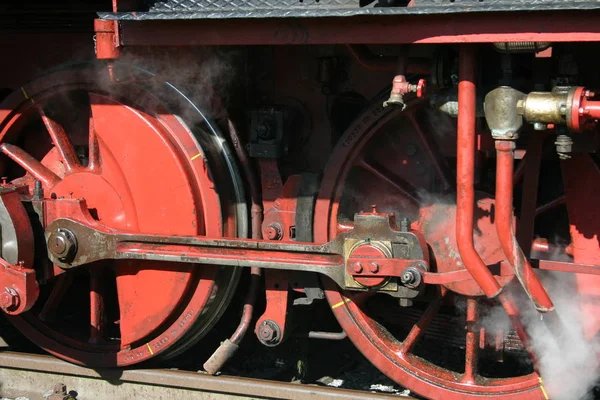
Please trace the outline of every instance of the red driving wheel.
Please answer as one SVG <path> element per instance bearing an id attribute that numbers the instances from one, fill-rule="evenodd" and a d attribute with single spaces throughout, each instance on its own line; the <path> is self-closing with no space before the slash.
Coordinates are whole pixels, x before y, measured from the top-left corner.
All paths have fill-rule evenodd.
<path id="1" fill-rule="evenodd" d="M 106 226 L 124 231 L 172 235 L 246 236 L 246 214 L 243 189 L 235 164 L 218 129 L 178 89 L 142 70 L 128 69 L 128 81 L 112 83 L 104 65 L 85 64 L 72 66 L 49 73 L 25 85 L 6 99 L 0 107 L 0 145 L 3 173 L 12 183 L 28 185 L 32 194 L 35 181 L 41 181 L 45 198 L 84 198 L 92 216 Z M 228 304 L 239 279 L 239 269 L 211 266 L 198 266 L 169 262 L 108 260 L 94 266 L 66 272 L 41 283 L 40 297 L 34 308 L 22 315 L 10 317 L 11 322 L 26 336 L 45 350 L 69 361 L 95 367 L 126 366 L 156 357 L 172 357 L 192 345 L 214 325 Z M 49 269 L 43 237 L 36 237 L 35 269 L 39 278 Z"/>
<path id="2" fill-rule="evenodd" d="M 353 215 L 376 204 L 379 212 L 395 213 L 397 220 L 407 216 L 418 230 L 435 223 L 436 229 L 422 229 L 437 264 L 438 271 L 456 269 L 456 257 L 447 254 L 454 240 L 454 224 L 447 228 L 444 221 L 453 221 L 453 204 L 444 204 L 453 190 L 454 178 L 438 149 L 455 147 L 455 125 L 449 117 L 428 108 L 423 100 L 410 101 L 405 111 L 382 107 L 382 98 L 376 100 L 354 123 L 340 140 L 325 171 L 315 210 L 314 237 L 317 242 L 324 242 L 351 228 Z M 416 301 L 412 307 L 400 307 L 397 300 L 385 294 L 343 291 L 325 277 L 323 281 L 328 301 L 338 321 L 357 348 L 382 372 L 401 385 L 425 397 L 435 399 L 470 399 L 488 397 L 507 399 L 544 399 L 537 376 L 530 368 L 504 368 L 499 372 L 479 365 L 480 325 L 485 299 L 474 295 L 473 288 L 463 285 L 444 287 L 430 287 L 426 301 Z M 481 218 L 483 231 L 476 234 L 496 236 L 488 215 Z M 526 353 L 516 351 L 515 366 L 528 359 Z M 502 254 L 488 250 L 484 258 L 494 259 Z M 444 235 L 447 239 L 439 247 L 438 239 Z M 477 204 L 489 206 L 489 199 Z M 442 215 L 437 214 L 437 209 L 444 209 Z"/>

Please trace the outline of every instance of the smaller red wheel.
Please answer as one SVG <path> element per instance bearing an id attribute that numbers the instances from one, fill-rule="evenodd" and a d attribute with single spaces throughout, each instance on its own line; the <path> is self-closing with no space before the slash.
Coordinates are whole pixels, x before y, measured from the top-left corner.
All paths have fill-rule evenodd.
<path id="1" fill-rule="evenodd" d="M 527 362 L 528 355 L 521 350 L 513 352 L 513 370 L 494 364 L 498 369 L 488 370 L 478 362 L 483 335 L 479 325 L 488 306 L 485 299 L 472 296 L 480 294 L 478 287 L 459 283 L 443 287 L 432 287 L 410 307 L 400 307 L 396 299 L 383 293 L 343 291 L 328 279 L 324 279 L 327 299 L 339 323 L 357 348 L 380 370 L 399 384 L 427 398 L 455 400 L 488 398 L 509 399 L 545 399 L 537 374 L 529 367 L 516 367 L 520 360 Z M 444 115 L 432 113 L 422 100 L 412 100 L 404 111 L 382 108 L 382 99 L 375 99 L 371 107 L 352 124 L 334 151 L 323 177 L 315 211 L 314 237 L 317 242 L 325 242 L 352 228 L 351 216 L 375 203 L 379 212 L 394 213 L 398 219 L 406 217 L 413 222 L 412 227 L 421 231 L 433 251 L 432 267 L 444 272 L 464 268 L 457 257 L 453 226 L 446 226 L 448 221 L 454 221 L 455 204 L 451 195 L 453 178 L 437 143 L 444 140 L 454 143 L 455 127 Z M 481 194 L 477 204 L 480 208 L 476 237 L 483 237 L 483 244 L 497 239 L 490 215 L 493 202 Z M 503 259 L 497 243 L 489 249 L 480 249 L 489 263 Z M 510 334 L 511 341 L 518 343 L 518 339 Z M 433 133 L 440 130 L 441 134 L 436 137 Z"/>

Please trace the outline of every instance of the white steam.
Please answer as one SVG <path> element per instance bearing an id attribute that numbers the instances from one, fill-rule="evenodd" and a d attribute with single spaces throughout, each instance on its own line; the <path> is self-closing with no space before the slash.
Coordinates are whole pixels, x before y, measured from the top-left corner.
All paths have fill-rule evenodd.
<path id="1" fill-rule="evenodd" d="M 581 305 L 583 300 L 578 293 L 576 280 L 573 274 L 559 272 L 541 271 L 539 275 L 556 308 L 555 315 L 543 315 L 536 311 L 519 286 L 513 292 L 520 292 L 516 296 L 525 327 L 531 340 L 530 346 L 536 358 L 536 369 L 542 377 L 545 390 L 551 400 L 592 400 L 592 391 L 600 375 L 600 367 L 598 360 L 600 345 L 598 338 L 586 338 L 584 327 L 600 318 L 595 315 L 583 315 Z M 511 325 L 503 309 L 497 305 L 480 323 L 490 332 L 509 332 Z"/>

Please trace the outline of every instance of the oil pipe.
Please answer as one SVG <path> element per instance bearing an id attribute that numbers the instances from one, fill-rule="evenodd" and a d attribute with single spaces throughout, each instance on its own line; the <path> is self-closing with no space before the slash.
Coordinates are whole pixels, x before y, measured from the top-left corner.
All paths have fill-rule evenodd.
<path id="1" fill-rule="evenodd" d="M 459 253 L 466 268 L 488 298 L 497 298 L 513 324 L 515 330 L 535 365 L 536 361 L 530 345 L 530 339 L 522 323 L 519 310 L 512 295 L 502 289 L 475 249 L 473 234 L 474 210 L 474 184 L 476 124 L 476 100 L 475 47 L 466 44 L 461 46 L 459 54 L 458 118 L 457 125 L 457 198 L 456 233 Z"/>
<path id="2" fill-rule="evenodd" d="M 497 156 L 495 213 L 496 229 L 507 260 L 536 308 L 540 312 L 547 312 L 553 310 L 554 306 L 544 287 L 533 270 L 517 241 L 513 227 L 513 179 L 515 142 L 511 140 L 496 140 L 495 145 Z"/>
<path id="3" fill-rule="evenodd" d="M 230 338 L 225 340 L 204 364 L 203 367 L 208 373 L 213 375 L 217 373 L 228 360 L 235 354 L 249 327 L 253 316 L 254 306 L 261 282 L 261 269 L 257 267 L 252 267 L 251 270 L 250 284 L 244 305 L 240 322 L 237 328 Z M 251 206 L 251 235 L 252 239 L 262 239 L 262 232 L 263 210 L 261 196 L 256 176 L 253 170 L 235 127 L 231 120 L 228 120 L 228 126 L 231 140 L 242 169 L 243 174 L 250 190 Z"/>
<path id="4" fill-rule="evenodd" d="M 474 186 L 476 123 L 475 48 L 469 45 L 463 45 L 460 49 L 459 60 L 458 110 L 457 133 L 457 197 L 456 234 L 460 256 L 466 268 L 488 298 L 494 298 L 500 293 L 502 289 L 475 249 L 473 236 L 474 208 L 475 191 Z"/>

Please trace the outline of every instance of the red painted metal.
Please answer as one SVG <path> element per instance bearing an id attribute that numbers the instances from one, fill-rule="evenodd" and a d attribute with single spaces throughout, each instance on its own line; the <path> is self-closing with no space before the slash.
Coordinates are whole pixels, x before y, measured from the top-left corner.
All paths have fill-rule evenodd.
<path id="1" fill-rule="evenodd" d="M 594 127 L 600 118 L 600 101 L 595 101 L 589 100 L 596 96 L 595 93 L 583 87 L 577 87 L 572 96 L 572 102 L 569 110 L 570 114 L 568 120 L 570 129 L 576 132 L 584 131 Z"/>
<path id="2" fill-rule="evenodd" d="M 431 174 L 419 175 L 410 169 L 412 160 L 401 152 L 393 153 L 408 143 L 432 143 L 428 141 L 412 141 L 415 127 L 423 138 L 430 134 L 416 123 L 419 102 L 409 102 L 406 111 L 394 115 L 395 130 L 386 129 L 392 116 L 378 108 L 372 115 L 369 109 L 356 124 L 350 127 L 333 154 L 324 175 L 316 206 L 314 235 L 316 241 L 323 242 L 352 227 L 345 217 L 354 210 L 367 208 L 369 204 L 377 203 L 379 209 L 397 212 L 398 219 L 406 214 L 412 216 L 412 228 L 422 232 L 428 243 L 434 243 L 430 231 L 437 231 L 441 237 L 448 231 L 445 225 L 454 218 L 439 218 L 439 224 L 434 224 L 431 205 L 440 202 L 442 208 L 448 200 L 434 196 L 434 201 L 425 196 L 414 203 L 405 188 L 409 185 L 427 188 L 431 175 L 439 176 L 433 163 L 426 164 Z M 450 290 L 439 286 L 440 296 L 432 300 L 421 318 L 406 337 L 394 337 L 365 305 L 365 295 L 340 291 L 330 280 L 324 280 L 326 294 L 333 312 L 344 330 L 360 351 L 378 368 L 395 381 L 428 398 L 461 399 L 478 398 L 484 396 L 512 399 L 544 399 L 536 373 L 508 379 L 480 378 L 473 367 L 473 382 L 462 382 L 465 373 L 447 370 L 424 361 L 413 354 L 414 344 L 426 334 L 428 327 L 441 306 L 444 294 Z M 478 289 L 471 274 L 463 268 L 424 272 L 423 279 L 426 283 L 447 285 L 465 282 Z M 518 311 L 513 300 L 502 292 L 498 298 L 508 312 L 523 340 L 527 343 L 527 337 L 520 323 Z M 391 163 L 377 166 L 364 149 L 373 149 L 379 138 L 386 138 L 376 152 L 378 161 L 385 160 L 391 149 L 398 169 L 394 169 Z M 514 276 L 500 265 L 500 274 L 504 270 L 508 275 L 492 276 L 488 265 L 483 265 L 498 289 Z M 483 236 L 488 237 L 482 244 L 492 247 L 491 237 L 496 236 L 491 221 L 483 223 Z M 489 199 L 482 203 L 484 217 L 490 218 L 493 200 Z M 474 138 L 475 119 L 474 110 L 474 89 L 468 98 L 473 107 L 470 121 Z M 439 268 L 439 253 L 451 253 L 446 247 L 442 250 L 431 246 Z M 378 174 L 364 176 L 361 171 L 372 171 L 363 166 L 370 163 Z M 499 251 L 496 263 L 502 259 L 501 250 L 496 238 L 495 251 Z M 349 209 L 342 204 L 354 201 L 358 203 Z M 423 208 L 420 213 L 414 213 L 415 203 Z M 471 155 L 475 152 L 474 139 L 469 148 Z M 454 225 L 448 237 L 456 237 Z M 435 154 L 435 151 L 422 151 L 417 154 Z M 485 200 L 486 196 L 478 194 L 477 201 Z M 468 234 L 472 233 L 474 224 L 470 224 Z M 464 241 L 464 237 L 458 236 L 458 241 Z M 399 178 L 407 183 L 399 184 Z M 399 145 L 395 140 L 401 137 Z M 428 224 L 433 228 L 424 229 Z M 408 119 L 412 123 L 402 123 Z M 393 201 L 395 206 L 387 206 Z"/>
<path id="3" fill-rule="evenodd" d="M 32 227 L 25 209 L 21 202 L 21 197 L 24 188 L 20 188 L 3 183 L 0 188 L 0 195 L 3 209 L 2 234 L 3 256 L 7 258 L 11 257 L 14 264 L 9 263 L 6 259 L 0 257 L 0 308 L 9 315 L 17 315 L 29 310 L 35 303 L 39 294 L 39 286 L 36 280 L 36 272 L 33 268 L 34 242 Z"/>
<path id="4" fill-rule="evenodd" d="M 478 316 L 477 305 L 478 307 L 478 301 L 473 298 L 467 298 L 466 321 L 466 327 L 465 360 L 465 366 L 464 375 L 461 381 L 471 383 L 475 382 L 475 375 L 477 374 L 478 352 L 478 348 L 477 343 L 479 335 L 479 327 L 477 326 Z"/>
<path id="5" fill-rule="evenodd" d="M 264 159 L 260 161 L 262 176 L 266 177 L 273 176 L 273 179 L 264 178 L 263 185 L 267 187 L 263 193 L 263 198 L 272 200 L 265 200 L 265 210 L 262 228 L 262 236 L 270 240 L 274 240 L 289 241 L 294 239 L 297 201 L 301 182 L 301 175 L 296 175 L 290 176 L 284 185 L 280 186 L 280 182 L 275 178 L 275 174 L 278 174 L 276 161 Z M 271 167 L 265 169 L 265 165 L 271 165 Z"/>
<path id="6" fill-rule="evenodd" d="M 484 294 L 481 288 L 466 269 L 458 251 L 458 239 L 456 235 L 457 227 L 456 222 L 457 208 L 454 203 L 447 204 L 440 202 L 421 208 L 419 219 L 413 226 L 423 233 L 434 254 L 437 275 L 429 272 L 425 274 L 424 278 L 426 282 L 443 284 L 448 290 L 467 296 L 479 296 Z M 491 196 L 480 192 L 475 193 L 477 207 L 474 210 L 474 247 L 487 267 L 497 266 L 504 258 L 497 235 L 493 215 L 495 204 Z M 494 277 L 502 287 L 515 277 L 510 268 L 500 268 L 495 273 Z"/>
<path id="7" fill-rule="evenodd" d="M 41 180 L 46 198 L 40 203 L 49 203 L 48 197 L 85 198 L 88 207 L 99 222 L 112 228 L 169 234 L 201 234 L 235 236 L 236 223 L 228 223 L 226 230 L 220 217 L 221 201 L 215 189 L 215 182 L 196 140 L 186 126 L 139 86 L 110 86 L 105 71 L 89 68 L 75 71 L 63 70 L 31 82 L 7 98 L 0 110 L 2 150 L 34 177 Z M 130 261 L 107 263 L 116 273 L 116 288 L 120 313 L 118 328 L 121 340 L 118 344 L 102 336 L 106 316 L 100 279 L 92 279 L 90 286 L 90 319 L 84 323 L 91 334 L 90 342 L 71 338 L 72 327 L 57 328 L 56 324 L 44 324 L 69 289 L 68 280 L 49 277 L 50 281 L 60 279 L 58 286 L 51 291 L 49 305 L 42 310 L 42 316 L 31 312 L 10 319 L 19 329 L 47 351 L 73 362 L 99 366 L 123 366 L 146 360 L 169 349 L 192 328 L 215 298 L 216 289 L 227 290 L 226 281 L 215 283 L 217 267 L 196 271 L 182 264 Z M 9 143 L 23 133 L 24 122 L 40 118 L 40 109 L 68 97 L 71 90 L 88 91 L 90 124 L 80 132 L 65 132 L 56 121 L 45 120 L 45 131 L 27 131 L 28 138 L 36 137 L 38 142 L 24 142 L 36 145 L 49 133 L 55 145 L 44 154 L 35 158 L 27 153 L 33 148 L 19 149 Z M 73 157 L 73 149 L 69 142 L 90 145 L 88 166 Z M 60 215 L 47 206 L 46 222 Z M 168 190 L 157 190 L 157 185 L 166 185 Z M 32 187 L 34 179 L 25 179 Z M 128 99 L 128 105 L 121 103 L 122 99 Z M 85 109 L 88 103 L 79 99 Z"/>
<path id="8" fill-rule="evenodd" d="M 119 37 L 120 33 L 118 21 L 112 21 L 96 19 L 94 22 L 94 28 L 96 35 L 96 58 L 104 60 L 111 60 L 119 58 L 120 54 L 120 41 Z"/>
<path id="9" fill-rule="evenodd" d="M 39 287 L 36 278 L 35 270 L 31 268 L 27 268 L 22 265 L 12 265 L 6 262 L 4 259 L 0 258 L 0 308 L 6 313 L 10 315 L 17 315 L 29 310 L 35 303 L 39 294 Z"/>
<path id="10" fill-rule="evenodd" d="M 573 154 L 572 159 L 561 161 L 563 178 L 573 251 L 573 259 L 575 263 L 585 264 L 600 265 L 600 247 L 598 241 L 598 228 L 600 224 L 600 212 L 598 208 L 600 201 L 600 169 L 590 155 L 582 153 Z M 600 286 L 600 276 L 581 275 L 576 275 L 577 290 L 580 301 L 582 315 L 598 315 L 600 308 L 596 300 Z M 587 318 L 584 324 L 585 333 L 587 338 L 595 337 L 600 330 L 600 321 L 594 318 Z M 595 268 L 581 266 L 582 272 L 595 272 Z"/>
<path id="11" fill-rule="evenodd" d="M 554 306 L 548 294 L 535 273 L 520 247 L 514 234 L 513 221 L 513 172 L 515 143 L 511 141 L 496 140 L 497 158 L 496 183 L 496 227 L 503 250 L 517 277 L 536 308 L 540 312 L 552 311 Z"/>
<path id="12" fill-rule="evenodd" d="M 459 70 L 459 77 L 458 100 L 459 104 L 457 128 L 458 132 L 457 141 L 457 199 L 456 222 L 456 233 L 458 249 L 463 263 L 486 295 L 491 298 L 497 296 L 502 289 L 475 249 L 473 236 L 474 210 L 475 193 L 474 188 L 475 144 L 476 105 L 475 72 L 475 47 L 468 45 L 464 45 L 460 47 Z"/>
<path id="13" fill-rule="evenodd" d="M 363 245 L 354 250 L 351 255 L 346 261 L 347 268 L 347 272 L 354 277 L 355 280 L 365 286 L 372 287 L 383 284 L 387 277 L 399 277 L 406 268 L 419 262 L 419 268 L 427 267 L 427 263 L 423 260 L 403 260 L 386 258 L 382 251 L 373 246 L 367 245 Z M 430 276 L 430 282 L 436 279 L 429 275 L 425 274 L 425 276 Z"/>
<path id="14" fill-rule="evenodd" d="M 292 25 L 288 19 L 250 19 L 230 21 L 211 20 L 189 21 L 121 21 L 121 44 L 125 46 L 176 46 L 199 45 L 280 45 L 352 43 L 356 44 L 447 43 L 539 42 L 591 42 L 600 40 L 600 28 L 597 23 L 598 11 L 493 13 L 472 13 L 441 15 L 381 16 L 361 16 L 350 18 L 303 18 L 295 20 Z"/>
<path id="15" fill-rule="evenodd" d="M 104 300 L 104 293 L 103 274 L 101 269 L 89 269 L 90 281 L 90 343 L 98 343 L 102 342 L 104 335 L 105 313 Z"/>
<path id="16" fill-rule="evenodd" d="M 256 323 L 255 330 L 256 335 L 263 344 L 274 345 L 281 343 L 286 333 L 286 327 L 289 297 L 289 274 L 283 271 L 269 270 L 264 272 L 265 282 L 266 306 L 265 311 Z"/>

